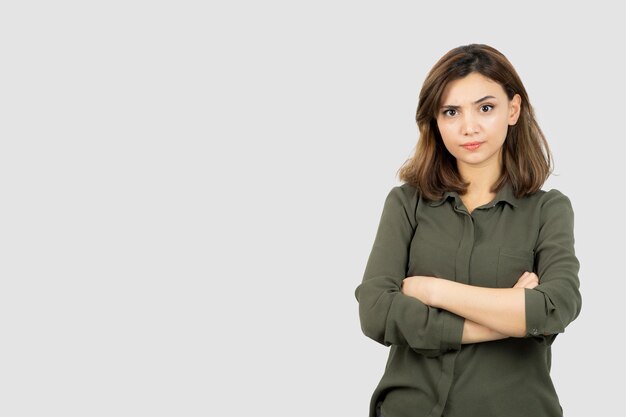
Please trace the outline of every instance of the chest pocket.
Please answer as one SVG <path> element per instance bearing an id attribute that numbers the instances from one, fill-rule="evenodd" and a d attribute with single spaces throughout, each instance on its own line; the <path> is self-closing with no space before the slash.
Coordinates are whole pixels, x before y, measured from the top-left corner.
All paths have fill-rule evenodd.
<path id="1" fill-rule="evenodd" d="M 518 248 L 513 248 L 501 247 L 499 252 L 496 283 L 498 288 L 512 288 L 516 283 L 522 274 L 527 271 L 533 272 L 534 258 L 534 251 Z"/>

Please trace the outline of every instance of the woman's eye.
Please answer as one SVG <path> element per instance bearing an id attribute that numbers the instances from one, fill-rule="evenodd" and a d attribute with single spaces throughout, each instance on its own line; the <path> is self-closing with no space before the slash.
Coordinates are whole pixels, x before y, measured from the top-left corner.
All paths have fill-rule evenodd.
<path id="1" fill-rule="evenodd" d="M 493 108 L 493 105 L 485 105 L 481 106 L 481 109 L 489 108 L 487 109 L 490 109 L 485 111 L 487 112 L 491 109 Z"/>
<path id="2" fill-rule="evenodd" d="M 455 115 L 454 114 L 450 114 L 450 112 L 456 112 L 456 110 L 452 109 L 448 109 L 443 111 L 444 115 L 451 116 Z"/>

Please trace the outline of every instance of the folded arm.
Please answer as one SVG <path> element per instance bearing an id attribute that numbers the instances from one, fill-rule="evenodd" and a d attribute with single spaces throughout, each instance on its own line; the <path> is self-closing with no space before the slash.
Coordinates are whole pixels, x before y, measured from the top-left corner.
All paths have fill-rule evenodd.
<path id="1" fill-rule="evenodd" d="M 545 194 L 545 199 L 541 212 L 541 223 L 535 251 L 535 259 L 537 274 L 540 279 L 539 285 L 532 289 L 525 289 L 527 337 L 540 336 L 544 334 L 551 334 L 547 343 L 551 344 L 558 333 L 564 333 L 566 327 L 579 316 L 582 308 L 582 297 L 579 289 L 580 285 L 578 274 L 580 265 L 575 253 L 574 222 L 574 213 L 569 198 L 557 190 L 551 190 Z"/>
<path id="2" fill-rule="evenodd" d="M 462 338 L 461 344 L 466 344 L 477 343 L 481 342 L 497 340 L 502 339 L 510 337 L 498 332 L 486 326 L 477 323 L 466 318 L 464 322 Z"/>
<path id="3" fill-rule="evenodd" d="M 386 346 L 395 345 L 409 346 L 416 352 L 430 357 L 438 356 L 447 351 L 460 349 L 465 318 L 451 312 L 430 306 L 415 298 L 402 293 L 401 288 L 403 280 L 406 276 L 410 244 L 417 224 L 415 219 L 416 189 L 406 186 L 395 186 L 387 196 L 376 235 L 361 283 L 355 290 L 355 296 L 359 305 L 359 315 L 362 332 L 368 337 Z"/>
<path id="4" fill-rule="evenodd" d="M 525 313 L 525 288 L 487 288 L 474 286 L 444 279 L 438 279 L 436 288 L 431 295 L 431 306 L 444 309 L 459 315 L 504 335 L 514 337 L 523 337 L 526 332 Z"/>
<path id="5" fill-rule="evenodd" d="M 535 251 L 535 264 L 540 284 L 532 288 L 490 288 L 478 287 L 443 279 L 437 279 L 431 291 L 429 305 L 447 310 L 505 335 L 516 337 L 548 337 L 547 342 L 551 344 L 558 333 L 563 333 L 568 325 L 581 313 L 582 298 L 579 289 L 579 262 L 574 251 L 574 214 L 569 199 L 557 190 L 551 190 L 547 194 L 541 209 L 541 223 Z"/>
<path id="6" fill-rule="evenodd" d="M 516 336 L 522 337 L 520 329 L 519 334 L 513 326 L 515 321 L 525 324 L 524 301 L 520 303 L 518 295 L 516 302 L 494 296 L 494 290 L 498 291 L 500 289 L 478 287 L 467 285 L 441 278 L 426 276 L 412 276 L 406 278 L 403 282 L 402 290 L 405 294 L 421 300 L 428 305 L 453 312 L 465 318 L 463 337 L 462 343 L 472 343 Z M 539 281 L 537 275 L 528 271 L 520 276 L 513 289 L 521 290 L 535 288 Z M 509 316 L 512 320 L 505 318 Z"/>

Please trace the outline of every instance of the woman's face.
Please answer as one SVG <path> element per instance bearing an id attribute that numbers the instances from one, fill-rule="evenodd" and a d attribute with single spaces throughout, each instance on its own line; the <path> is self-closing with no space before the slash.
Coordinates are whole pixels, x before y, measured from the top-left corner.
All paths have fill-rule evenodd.
<path id="1" fill-rule="evenodd" d="M 437 116 L 437 124 L 446 148 L 457 159 L 457 166 L 460 171 L 468 167 L 483 167 L 492 165 L 499 171 L 501 167 L 501 150 L 507 134 L 508 126 L 516 124 L 520 111 L 521 98 L 517 93 L 510 102 L 504 90 L 500 84 L 474 71 L 463 78 L 449 82 L 444 90 Z"/>

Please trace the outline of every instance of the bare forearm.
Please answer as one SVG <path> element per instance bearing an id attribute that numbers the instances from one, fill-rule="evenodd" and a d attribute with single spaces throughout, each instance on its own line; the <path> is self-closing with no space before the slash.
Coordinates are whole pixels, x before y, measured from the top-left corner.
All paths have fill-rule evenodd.
<path id="1" fill-rule="evenodd" d="M 478 343 L 481 342 L 497 340 L 502 339 L 510 337 L 509 336 L 499 333 L 487 327 L 472 321 L 468 319 L 465 319 L 463 329 L 463 333 L 461 343 L 464 344 Z"/>
<path id="2" fill-rule="evenodd" d="M 526 332 L 525 309 L 525 297 L 524 288 L 492 288 L 478 287 L 444 279 L 439 279 L 436 288 L 431 296 L 432 306 L 442 308 L 495 331 L 506 336 L 523 337 Z"/>

